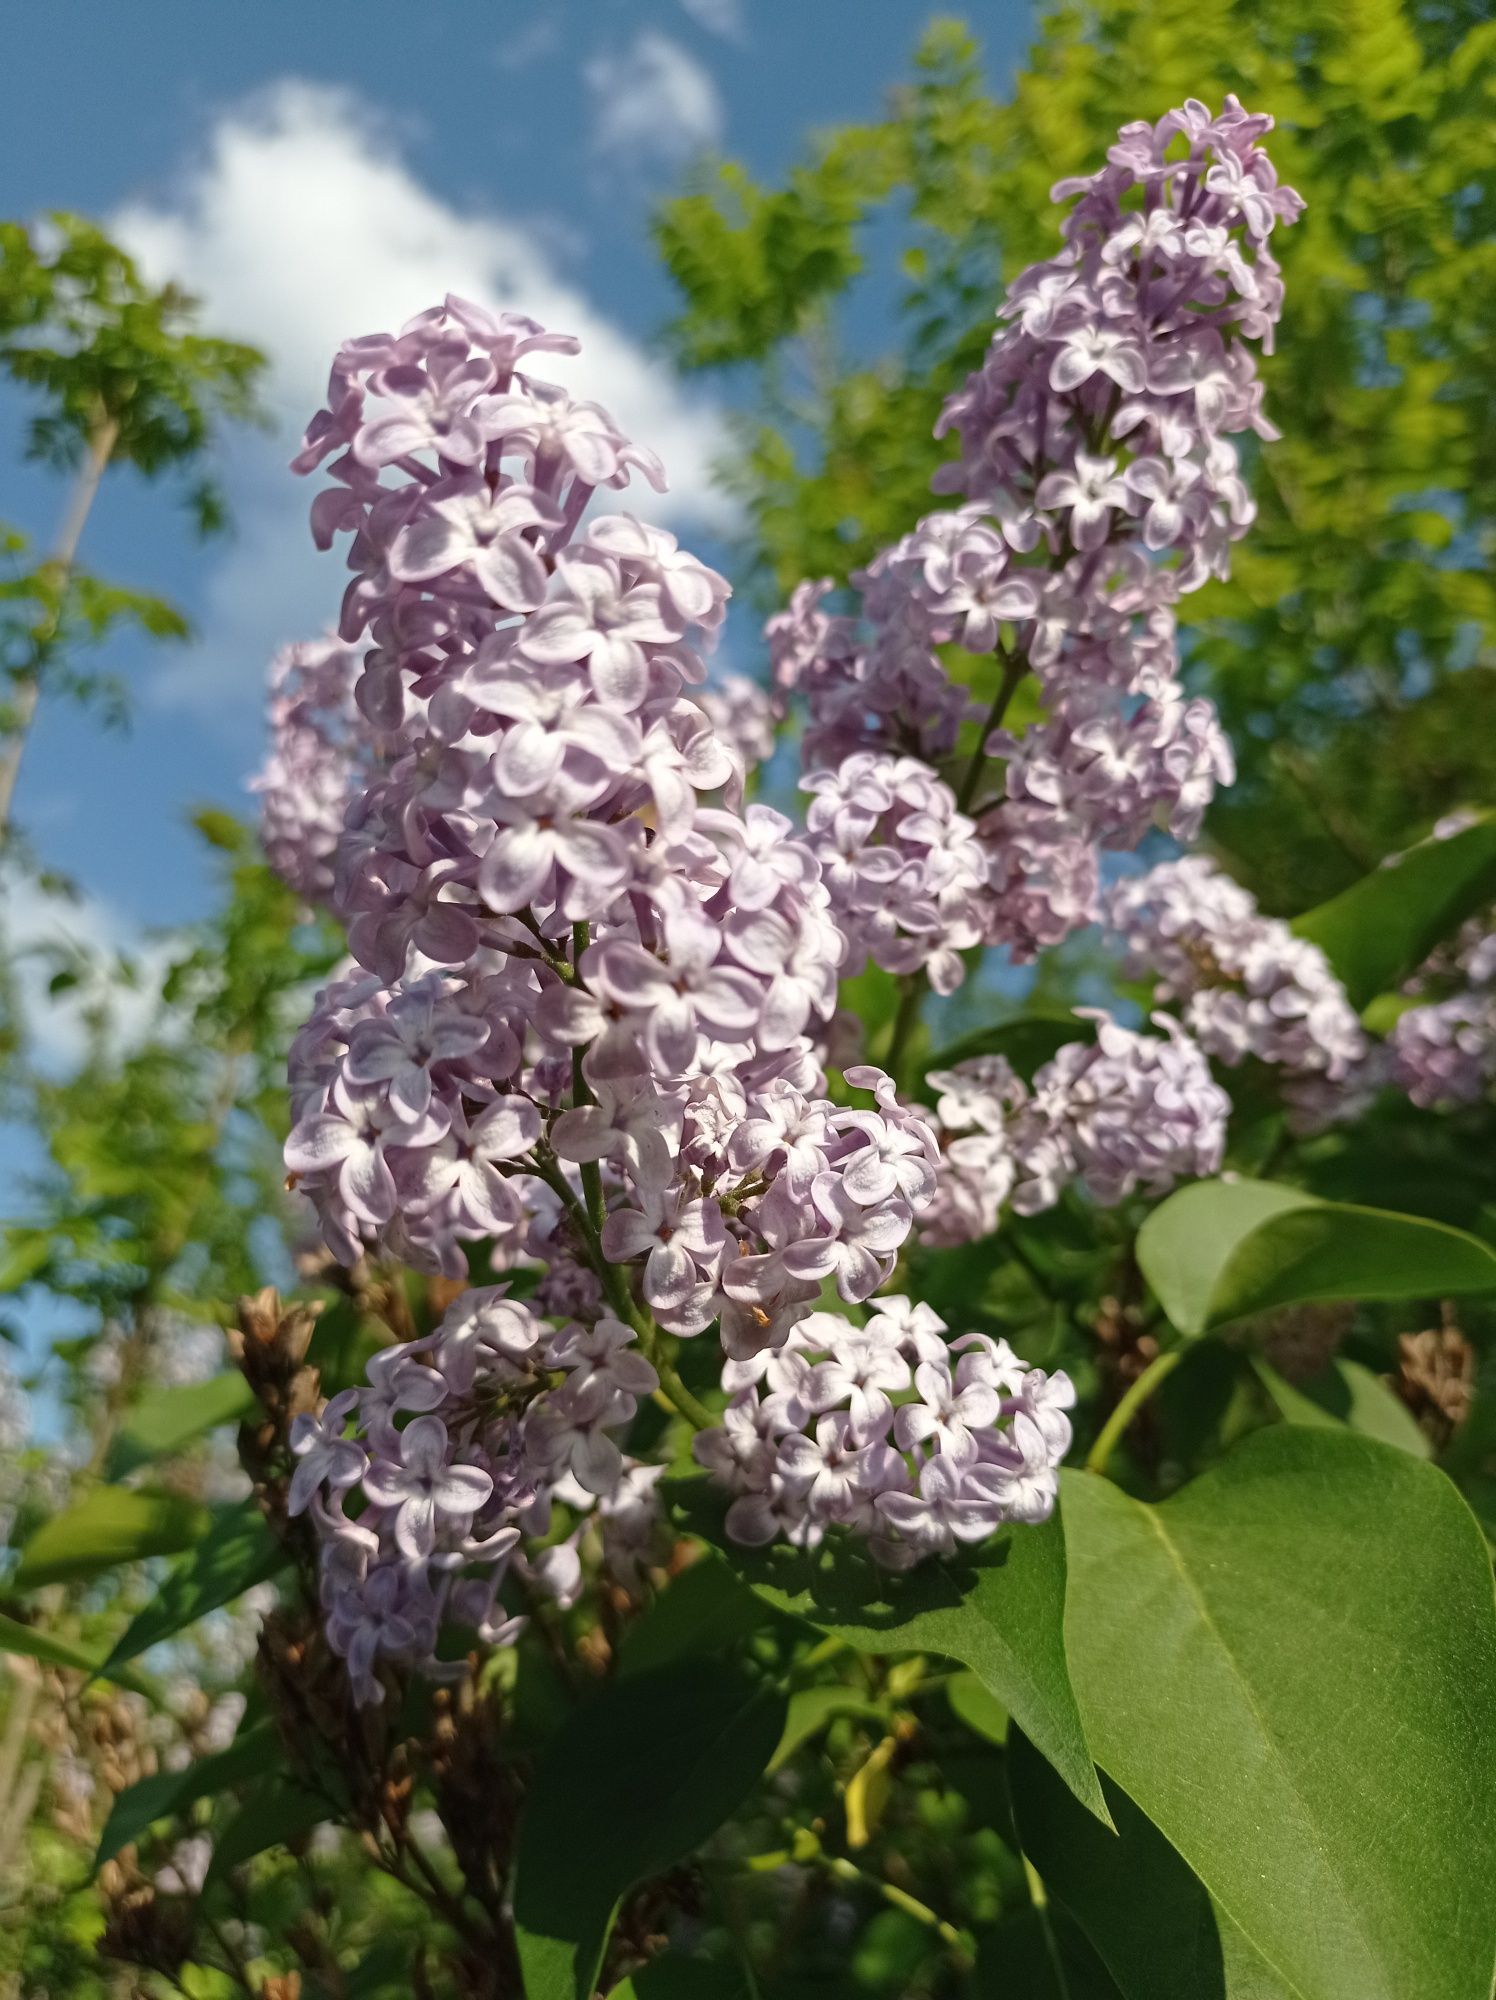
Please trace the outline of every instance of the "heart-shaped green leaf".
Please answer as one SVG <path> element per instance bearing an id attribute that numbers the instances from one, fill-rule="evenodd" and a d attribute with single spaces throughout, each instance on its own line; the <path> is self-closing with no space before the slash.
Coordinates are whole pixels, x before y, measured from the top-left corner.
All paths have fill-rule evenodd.
<path id="1" fill-rule="evenodd" d="M 1147 1217 L 1137 1239 L 1137 1261 L 1174 1327 L 1190 1336 L 1276 1306 L 1311 1301 L 1419 1298 L 1496 1290 L 1496 1253 L 1473 1235 L 1425 1218 L 1324 1201 L 1289 1186 L 1247 1179 L 1225 1178 L 1188 1185 L 1167 1199 Z"/>
<path id="2" fill-rule="evenodd" d="M 1010 1736 L 1007 1772 L 1014 1815 L 1024 1851 L 1041 1876 L 1048 1896 L 1062 1904 L 1079 1923 L 1125 2000 L 1290 2000 L 1290 1989 L 1281 1984 L 1241 1932 L 1217 1906 L 1189 1867 L 1115 1781 L 1104 1777 L 1104 1791 L 1116 1831 L 1110 1834 L 1080 1808 L 1026 1738 L 1016 1731 Z M 1139 1909 L 1147 1910 L 1147 1923 L 1139 1923 Z"/>
<path id="3" fill-rule="evenodd" d="M 1408 1454 L 1340 1429 L 1277 1426 L 1257 1432 L 1162 1505 L 1145 1506 L 1096 1476 L 1066 1475 L 1063 1500 L 1071 1566 L 1066 1642 L 1087 1737 L 1100 1763 L 1172 1846 L 1297 2000 L 1489 2000 L 1496 1921 L 1496 1612 L 1488 1553 L 1477 1524 L 1447 1477 Z"/>
<path id="4" fill-rule="evenodd" d="M 1323 1372 L 1302 1385 L 1289 1382 L 1261 1356 L 1252 1356 L 1252 1366 L 1286 1422 L 1322 1426 L 1341 1424 L 1426 1459 L 1431 1456 L 1431 1444 L 1408 1408 L 1367 1367 L 1343 1357 L 1336 1357 Z"/>
<path id="5" fill-rule="evenodd" d="M 930 1560 L 899 1576 L 880 1568 L 853 1540 L 833 1535 L 814 1552 L 783 1547 L 743 1548 L 726 1537 L 723 1498 L 704 1478 L 669 1483 L 670 1498 L 682 1525 L 720 1548 L 739 1576 L 769 1603 L 868 1653 L 929 1652 L 946 1655 L 972 1670 L 1043 1750 L 1082 1803 L 1104 1817 L 1105 1808 L 1069 1681 L 1064 1648 L 1065 1546 L 1057 1518 L 1037 1527 L 1021 1527 L 957 1557 Z"/>

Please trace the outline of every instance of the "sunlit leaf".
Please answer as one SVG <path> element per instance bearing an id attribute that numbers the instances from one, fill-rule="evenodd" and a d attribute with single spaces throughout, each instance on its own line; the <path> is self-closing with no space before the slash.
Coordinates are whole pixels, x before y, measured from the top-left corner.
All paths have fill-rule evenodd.
<path id="1" fill-rule="evenodd" d="M 1189 1185 L 1168 1198 L 1148 1216 L 1137 1238 L 1137 1261 L 1173 1325 L 1188 1336 L 1276 1306 L 1312 1301 L 1424 1298 L 1496 1290 L 1496 1253 L 1474 1236 L 1429 1219 L 1320 1200 L 1295 1188 L 1267 1182 L 1225 1178 Z"/>
<path id="2" fill-rule="evenodd" d="M 62 1513 L 43 1522 L 25 1543 L 14 1580 L 18 1588 L 29 1589 L 48 1583 L 93 1575 L 122 1563 L 181 1551 L 205 1536 L 213 1519 L 206 1508 L 177 1494 L 106 1487 L 94 1490 Z"/>
<path id="3" fill-rule="evenodd" d="M 1339 895 L 1295 920 L 1294 931 L 1322 949 L 1358 1009 L 1392 988 L 1418 968 L 1436 946 L 1453 933 L 1465 919 L 1496 900 L 1496 813 L 1487 813 L 1450 838 L 1426 840 L 1389 860 Z"/>
<path id="4" fill-rule="evenodd" d="M 289 1560 L 252 1501 L 222 1509 L 212 1527 L 169 1573 L 152 1600 L 137 1614 L 112 1651 L 102 1671 L 108 1673 L 277 1573 Z"/>
<path id="5" fill-rule="evenodd" d="M 1280 1426 L 1259 1430 L 1164 1503 L 1149 1507 L 1094 1474 L 1064 1477 L 1065 1524 L 1072 1568 L 1065 1632 L 1081 1712 L 1096 1759 L 1168 1841 L 1292 1993 L 1313 2000 L 1486 2000 L 1496 1928 L 1496 1611 L 1488 1552 L 1477 1523 L 1446 1476 L 1409 1454 L 1340 1429 Z"/>
<path id="6" fill-rule="evenodd" d="M 254 1394 L 242 1373 L 224 1373 L 199 1383 L 150 1389 L 129 1407 L 112 1442 L 105 1468 L 108 1479 L 120 1479 L 141 1465 L 175 1452 L 216 1426 L 238 1421 L 254 1404 Z"/>

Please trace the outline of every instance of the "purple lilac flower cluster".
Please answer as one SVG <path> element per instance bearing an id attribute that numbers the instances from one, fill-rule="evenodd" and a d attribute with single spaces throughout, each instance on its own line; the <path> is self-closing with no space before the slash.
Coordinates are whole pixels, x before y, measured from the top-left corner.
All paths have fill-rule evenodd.
<path id="1" fill-rule="evenodd" d="M 1067 1043 L 1024 1084 L 1001 1055 L 977 1056 L 926 1078 L 938 1095 L 932 1122 L 941 1148 L 935 1199 L 919 1218 L 921 1239 L 936 1246 L 977 1240 L 995 1230 L 1004 1203 L 1025 1216 L 1050 1208 L 1073 1185 L 1102 1206 L 1114 1206 L 1136 1190 L 1163 1193 L 1181 1179 L 1209 1176 L 1221 1166 L 1230 1101 L 1213 1079 L 1201 1049 L 1168 1016 L 1156 1016 L 1161 1035 L 1134 1032 L 1097 1013 L 1094 1041 Z"/>
<path id="2" fill-rule="evenodd" d="M 517 1552 L 521 1537 L 547 1534 L 557 1498 L 584 1506 L 618 1491 L 626 1466 L 616 1438 L 657 1385 L 656 1372 L 634 1344 L 634 1331 L 611 1317 L 553 1327 L 500 1286 L 462 1294 L 434 1334 L 377 1353 L 364 1386 L 339 1392 L 317 1415 L 297 1418 L 291 1440 L 297 1460 L 287 1503 L 293 1515 L 310 1510 L 320 1535 L 321 1596 L 330 1643 L 347 1664 L 355 1698 L 363 1704 L 383 1700 L 382 1662 L 417 1668 L 439 1678 L 435 1646 L 444 1620 L 467 1625 L 489 1643 L 502 1645 L 519 1627 L 499 1604 L 499 1590 L 514 1560 L 542 1587 L 566 1595 L 571 1549 L 564 1545 L 529 1564 Z"/>
<path id="3" fill-rule="evenodd" d="M 727 1517 L 729 1533 L 749 1545 L 780 1541 L 813 1548 L 833 1524 L 859 1532 L 878 1561 L 896 1569 L 986 1538 L 1007 1521 L 1038 1522 L 1055 1506 L 1058 1466 L 1070 1444 L 1074 1390 L 1067 1376 L 1029 1368 L 1004 1341 L 974 1333 L 950 1342 L 945 1322 L 927 1305 L 888 1295 L 862 1326 L 823 1310 L 806 1315 L 781 1345 L 727 1366 L 723 1378 L 730 1398 L 720 1425 L 696 1435 L 695 1458 L 734 1495 Z"/>
<path id="4" fill-rule="evenodd" d="M 395 745 L 351 800 L 333 859 L 331 896 L 357 964 L 323 991 L 291 1054 L 294 1123 L 285 1160 L 340 1258 L 374 1247 L 450 1277 L 466 1274 L 465 1242 L 484 1241 L 495 1269 L 543 1256 L 539 1304 L 583 1315 L 561 1342 L 537 1333 L 539 1364 L 550 1371 L 635 1328 L 690 1337 L 716 1322 L 729 1358 L 780 1345 L 829 1280 L 854 1304 L 883 1284 L 935 1180 L 934 1136 L 879 1070 L 853 1065 L 845 1079 L 869 1104 L 832 1103 L 818 1053 L 844 953 L 815 852 L 769 807 L 736 807 L 741 768 L 684 688 L 699 681 L 727 588 L 660 531 L 618 514 L 581 519 L 594 489 L 646 461 L 601 412 L 515 370 L 519 356 L 557 343 L 534 326 L 452 302 L 392 335 L 349 344 L 335 365 L 330 406 L 312 426 L 304 463 L 335 450 L 333 487 L 313 504 L 318 535 L 352 537 L 342 634 L 366 649 L 355 695 L 360 714 Z M 477 1560 L 463 1506 L 485 1475 L 508 1494 L 465 1416 L 454 1431 L 440 1400 L 386 1430 L 380 1462 L 409 1448 L 420 1461 L 360 1478 L 366 1513 L 409 1474 L 423 1492 L 450 1491 L 460 1569 Z M 559 1469 L 610 1498 L 628 1470 L 605 1435 L 622 1406 L 552 1383 L 527 1410 L 526 1466 L 580 1397 L 588 1455 Z M 428 1654 L 434 1600 L 408 1581 L 376 1586 L 418 1654 Z M 403 1370 L 406 1394 L 467 1396 L 445 1338 Z M 368 1449 L 372 1421 L 363 1399 L 321 1419 L 329 1450 L 356 1419 Z M 367 1545 L 347 1605 L 386 1570 Z M 469 1453 L 449 1480 L 439 1454 L 457 1435 Z M 474 1503 L 487 1548 L 498 1530 Z"/>
<path id="5" fill-rule="evenodd" d="M 1363 1084 L 1373 1049 L 1341 984 L 1317 946 L 1296 937 L 1282 921 L 1262 916 L 1252 895 L 1202 856 L 1185 856 L 1118 883 L 1106 896 L 1106 921 L 1122 945 L 1125 976 L 1154 979 L 1156 1001 L 1182 1003 L 1184 1024 L 1208 1055 L 1231 1067 L 1250 1057 L 1284 1071 L 1287 1095 L 1315 1123 Z"/>
<path id="6" fill-rule="evenodd" d="M 1424 999 L 1399 1015 L 1389 1038 L 1391 1079 L 1420 1107 L 1430 1109 L 1479 1103 L 1496 1083 L 1496 936 L 1488 913 L 1464 926 L 1449 954 L 1439 955 L 1421 971 L 1415 991 L 1446 988 L 1442 997 Z"/>
<path id="7" fill-rule="evenodd" d="M 746 774 L 767 761 L 775 749 L 777 722 L 774 700 L 763 686 L 743 674 L 727 673 L 711 681 L 698 691 L 696 699 L 717 733 Z"/>
<path id="8" fill-rule="evenodd" d="M 334 639 L 294 644 L 282 649 L 271 663 L 267 714 L 272 742 L 264 765 L 249 786 L 261 795 L 261 838 L 269 865 L 308 902 L 328 903 L 333 891 L 333 860 L 350 796 L 375 745 L 352 703 L 359 656 L 347 645 Z"/>
<path id="9" fill-rule="evenodd" d="M 1230 545 L 1254 518 L 1231 434 L 1276 435 L 1264 417 L 1252 346 L 1270 348 L 1283 290 L 1267 239 L 1301 211 L 1258 142 L 1272 124 L 1229 99 L 1218 117 L 1193 100 L 1157 123 L 1124 127 L 1101 172 L 1057 185 L 1056 200 L 1075 198 L 1060 255 L 1026 270 L 1009 290 L 985 364 L 947 404 L 939 428 L 959 434 L 962 455 L 936 483 L 965 497 L 956 509 L 931 515 L 856 577 L 862 620 L 828 611 L 829 583 L 804 585 L 767 630 L 776 687 L 805 698 L 811 787 L 826 797 L 848 757 L 861 759 L 845 790 L 867 784 L 879 761 L 946 758 L 971 707 L 937 657 L 942 644 L 998 659 L 1004 678 L 984 747 L 1007 758 L 1006 798 L 976 812 L 975 841 L 958 829 L 962 871 L 981 855 L 986 892 L 965 908 L 985 939 L 1026 958 L 1094 915 L 1098 848 L 1131 848 L 1157 819 L 1188 839 L 1233 761 L 1210 704 L 1181 691 L 1174 604 L 1228 569 Z M 946 841 L 932 853 L 922 821 L 912 839 L 881 827 L 876 869 L 922 917 L 952 868 Z M 994 726 L 1017 678 L 1031 668 L 1039 678 L 1045 718 L 1015 738 Z M 896 913 L 867 948 L 894 971 L 927 932 L 902 930 Z M 958 944 L 940 942 L 943 976 L 959 977 Z M 855 898 L 866 890 L 866 869 L 845 885 Z M 965 783 L 945 814 L 975 794 Z"/>
<path id="10" fill-rule="evenodd" d="M 1214 573 L 1250 516 L 1227 434 L 1263 422 L 1247 345 L 1270 334 L 1279 295 L 1266 235 L 1296 211 L 1255 142 L 1267 126 L 1230 105 L 1124 131 L 1109 168 L 1082 184 L 1062 257 L 1019 281 L 986 367 L 951 404 L 968 504 L 931 517 L 859 579 L 871 638 L 806 588 L 774 630 L 775 708 L 745 682 L 703 685 L 729 588 L 663 530 L 600 503 L 637 473 L 661 487 L 661 468 L 600 409 L 528 370 L 575 341 L 452 297 L 400 329 L 345 343 L 296 468 L 330 475 L 311 505 L 314 539 L 348 549 L 338 668 L 286 670 L 286 722 L 319 730 L 311 812 L 280 808 L 278 865 L 316 888 L 346 926 L 352 963 L 322 991 L 292 1050 L 289 1168 L 339 1258 L 377 1251 L 460 1281 L 480 1241 L 493 1271 L 542 1266 L 527 1304 L 498 1288 L 462 1294 L 437 1333 L 377 1357 L 368 1381 L 302 1425 L 295 1497 L 321 1530 L 329 1630 L 364 1700 L 378 1698 L 380 1660 L 432 1667 L 443 1617 L 503 1635 L 497 1592 L 507 1564 L 564 1599 L 579 1586 L 578 1532 L 529 1558 L 558 1498 L 592 1518 L 625 1575 L 649 1550 L 658 1470 L 624 1455 L 639 1397 L 661 1393 L 704 1431 L 700 1453 L 735 1484 L 734 1533 L 805 1541 L 839 1523 L 895 1565 L 1050 1510 L 1071 1392 L 977 1335 L 953 1343 L 928 1309 L 879 1300 L 866 1327 L 822 1309 L 828 1283 L 850 1309 L 873 1300 L 918 1225 L 953 1241 L 1008 1200 L 1032 1210 L 1074 1181 L 1104 1203 L 1218 1163 L 1225 1102 L 1188 1037 L 1135 1035 L 1105 1020 L 1023 1086 L 988 1065 L 942 1075 L 939 1116 L 901 1102 L 890 1077 L 842 1052 L 837 983 L 868 959 L 946 992 L 982 942 L 1028 951 L 1091 913 L 1098 845 L 1134 842 L 1158 812 L 1187 832 L 1230 763 L 1209 710 L 1178 692 L 1171 604 Z M 934 652 L 947 642 L 1003 657 L 1004 686 L 1033 666 L 1048 719 L 1017 743 L 990 728 L 959 788 L 928 761 L 954 751 L 968 705 Z M 793 686 L 810 700 L 808 827 L 741 797 L 744 770 L 772 750 L 774 717 Z M 729 1411 L 713 1425 L 674 1371 L 673 1342 L 708 1333 Z M 1009 757 L 1006 800 L 973 808 L 988 748 Z M 344 811 L 332 811 L 334 750 L 353 781 Z M 833 1048 L 847 1088 L 827 1090 Z"/>
<path id="11" fill-rule="evenodd" d="M 806 825 L 849 952 L 843 976 L 855 975 L 871 960 L 894 974 L 923 973 L 936 993 L 951 993 L 965 977 L 960 952 L 982 942 L 980 911 L 985 888 L 985 864 L 972 821 L 957 810 L 953 790 L 919 759 L 858 751 L 833 768 L 809 771 L 801 784 L 812 797 Z"/>

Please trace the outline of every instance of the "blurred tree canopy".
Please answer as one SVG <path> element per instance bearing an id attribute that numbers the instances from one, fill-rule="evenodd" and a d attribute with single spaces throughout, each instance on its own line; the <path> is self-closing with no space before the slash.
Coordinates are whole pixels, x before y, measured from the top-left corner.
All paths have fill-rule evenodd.
<path id="1" fill-rule="evenodd" d="M 74 475 L 61 518 L 44 554 L 35 537 L 0 524 L 0 836 L 9 838 L 15 788 L 28 737 L 43 691 L 98 705 L 117 724 L 129 711 L 118 677 L 83 667 L 78 656 L 129 623 L 156 639 L 186 637 L 186 620 L 165 600 L 91 576 L 78 562 L 79 545 L 101 483 L 109 471 L 128 464 L 150 483 L 178 476 L 194 526 L 205 536 L 227 526 L 227 509 L 208 456 L 227 425 L 259 420 L 258 385 L 266 360 L 255 348 L 199 331 L 196 302 L 176 284 L 151 286 L 128 254 L 85 218 L 57 211 L 35 226 L 0 220 L 0 372 L 38 404 L 25 427 L 25 457 Z"/>
<path id="2" fill-rule="evenodd" d="M 1233 868 L 1273 910 L 1294 910 L 1334 892 L 1452 809 L 1496 794 L 1496 585 L 1490 572 L 1496 505 L 1496 170 L 1496 22 L 1468 0 L 1088 0 L 1049 9 L 1008 101 L 988 94 L 976 41 L 954 20 L 932 25 L 882 119 L 822 135 L 779 188 L 759 186 L 735 163 L 718 163 L 656 217 L 656 239 L 683 300 L 669 340 L 686 369 L 736 369 L 752 390 L 729 480 L 747 511 L 747 559 L 766 600 L 808 575 L 844 576 L 930 509 L 929 478 L 947 452 L 930 434 L 943 399 L 981 359 L 1004 280 L 1059 243 L 1047 189 L 1100 155 L 1123 119 L 1155 117 L 1190 94 L 1216 104 L 1228 90 L 1280 122 L 1274 155 L 1309 207 L 1282 245 L 1288 300 L 1279 350 L 1263 369 L 1286 438 L 1250 469 L 1261 513 L 1226 582 L 1200 594 L 1190 633 L 1192 675 L 1214 695 L 1237 746 L 1241 780 L 1214 808 L 1209 831 Z M 845 332 L 852 307 L 885 325 L 885 351 L 862 359 Z M 889 236 L 901 246 L 895 296 L 870 291 L 862 260 L 890 269 Z"/>

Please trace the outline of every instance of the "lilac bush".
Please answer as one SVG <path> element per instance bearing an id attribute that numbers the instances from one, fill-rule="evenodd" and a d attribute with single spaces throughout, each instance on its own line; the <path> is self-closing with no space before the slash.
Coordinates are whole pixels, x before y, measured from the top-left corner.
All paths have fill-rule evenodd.
<path id="1" fill-rule="evenodd" d="M 892 1570 L 1050 1513 L 1074 1392 L 987 1336 L 958 1331 L 898 1289 L 909 1249 L 971 1242 L 1074 1193 L 1104 1207 L 1219 1170 L 1231 1104 L 1210 1065 L 1268 1064 L 1302 1128 L 1333 1120 L 1385 1070 L 1328 962 L 1199 854 L 1118 878 L 1110 858 L 1159 833 L 1187 842 L 1233 762 L 1210 703 L 1184 689 L 1174 607 L 1228 566 L 1254 515 L 1233 437 L 1272 441 L 1253 355 L 1270 347 L 1283 293 L 1269 239 L 1300 212 L 1260 144 L 1271 123 L 1231 101 L 1124 128 L 1100 172 L 1062 185 L 1064 248 L 1011 285 L 988 356 L 941 417 L 959 445 L 936 510 L 854 578 L 855 606 L 810 581 L 766 627 L 771 689 L 707 673 L 730 593 L 724 579 L 611 496 L 663 469 L 602 410 L 530 371 L 571 339 L 457 299 L 342 348 L 296 469 L 329 475 L 311 510 L 318 545 L 345 544 L 350 576 L 335 637 L 277 664 L 264 823 L 274 865 L 345 924 L 351 956 L 295 1038 L 287 1166 L 336 1258 L 389 1257 L 461 1285 L 479 1253 L 494 1283 L 461 1293 L 436 1331 L 379 1355 L 366 1383 L 298 1419 L 291 1507 L 316 1525 L 327 1630 L 362 1702 L 379 1701 L 390 1662 L 440 1676 L 438 1632 L 454 1618 L 497 1645 L 516 1628 L 497 1595 L 507 1574 L 567 1603 L 578 1587 L 580 1527 L 550 1543 L 553 1516 L 602 1522 L 603 1559 L 631 1569 L 656 1533 L 658 1467 L 629 1453 L 641 1399 L 661 1399 L 695 1428 L 694 1458 L 728 1492 L 730 1537 L 808 1549 L 845 1530 Z M 990 946 L 1019 963 L 1100 918 L 1163 1009 L 1142 1029 L 1096 1014 L 1026 1082 L 999 1053 L 958 1060 L 901 1089 L 922 993 L 951 994 Z M 1391 1064 L 1419 1103 L 1466 1095 L 1490 1070 L 1490 1005 L 1459 997 L 1405 1014 Z M 879 1066 L 840 995 L 869 964 L 899 980 L 905 1000 Z M 746 794 L 789 716 L 800 716 L 802 822 Z M 984 713 L 950 669 L 957 653 L 987 662 L 998 692 Z M 1032 677 L 1033 720 L 1009 725 L 1013 694 Z"/>

